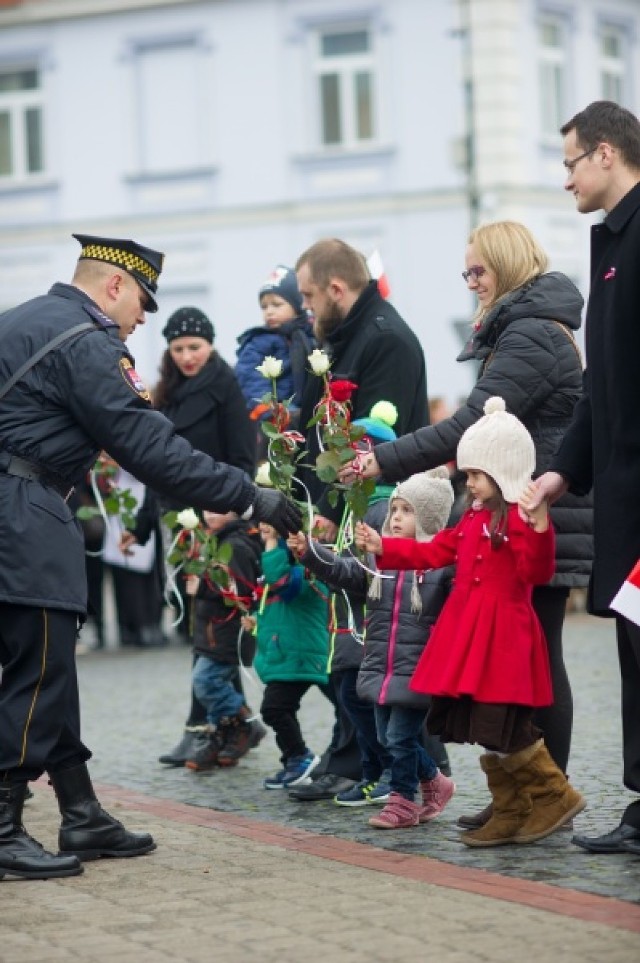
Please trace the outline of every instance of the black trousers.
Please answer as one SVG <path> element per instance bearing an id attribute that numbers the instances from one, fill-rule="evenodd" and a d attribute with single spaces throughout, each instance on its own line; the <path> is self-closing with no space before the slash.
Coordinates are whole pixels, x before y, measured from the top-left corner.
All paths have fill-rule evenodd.
<path id="1" fill-rule="evenodd" d="M 624 766 L 623 777 L 624 785 L 633 792 L 640 793 L 640 627 L 626 619 L 619 617 L 616 621 L 618 649 L 621 677 L 623 759 Z M 640 830 L 640 798 L 627 806 L 622 821 Z"/>
<path id="2" fill-rule="evenodd" d="M 297 717 L 302 698 L 314 683 L 303 681 L 274 681 L 266 684 L 260 711 L 264 722 L 274 730 L 276 743 L 280 751 L 283 765 L 294 756 L 304 755 L 308 748 L 303 737 Z"/>
<path id="3" fill-rule="evenodd" d="M 569 592 L 568 588 L 544 586 L 540 586 L 533 589 L 532 603 L 545 635 L 547 643 L 554 700 L 552 705 L 535 711 L 534 722 L 543 732 L 545 743 L 551 756 L 560 769 L 566 774 L 570 751 L 573 722 L 573 701 L 571 688 L 563 657 L 562 633 L 566 612 L 566 605 Z"/>
<path id="4" fill-rule="evenodd" d="M 44 771 L 53 772 L 81 764 L 92 756 L 80 739 L 80 711 L 75 656 L 78 615 L 73 612 L 0 603 L 0 663 L 2 667 L 2 679 L 0 683 L 0 778 L 12 783 L 38 779 Z"/>

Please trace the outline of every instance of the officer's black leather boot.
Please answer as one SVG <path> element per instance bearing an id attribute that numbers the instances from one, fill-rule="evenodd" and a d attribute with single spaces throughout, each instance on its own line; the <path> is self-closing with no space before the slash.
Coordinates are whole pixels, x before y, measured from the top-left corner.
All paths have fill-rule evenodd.
<path id="1" fill-rule="evenodd" d="M 50 780 L 57 797 L 62 820 L 59 836 L 60 853 L 72 853 L 84 862 L 102 857 L 127 857 L 145 854 L 155 849 L 156 845 L 151 835 L 131 833 L 124 826 L 101 807 L 95 795 L 87 767 L 83 764 L 75 767 L 50 773 Z"/>
<path id="2" fill-rule="evenodd" d="M 73 855 L 54 855 L 48 852 L 35 840 L 27 834 L 22 825 L 22 812 L 26 783 L 0 788 L 0 879 L 7 875 L 27 879 L 43 879 L 64 877 L 77 875 L 83 873 L 83 868 L 79 860 Z"/>

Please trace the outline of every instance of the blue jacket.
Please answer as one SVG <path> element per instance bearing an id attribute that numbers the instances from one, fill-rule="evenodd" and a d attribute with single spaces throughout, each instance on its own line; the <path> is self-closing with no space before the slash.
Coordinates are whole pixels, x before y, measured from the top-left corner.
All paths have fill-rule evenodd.
<path id="1" fill-rule="evenodd" d="M 273 330 L 264 326 L 250 328 L 239 336 L 235 372 L 248 407 L 252 409 L 270 389 L 270 384 L 256 369 L 268 355 L 283 361 L 283 372 L 277 380 L 278 401 L 292 399 L 293 408 L 299 408 L 308 367 L 307 358 L 315 346 L 310 323 L 305 313 Z"/>

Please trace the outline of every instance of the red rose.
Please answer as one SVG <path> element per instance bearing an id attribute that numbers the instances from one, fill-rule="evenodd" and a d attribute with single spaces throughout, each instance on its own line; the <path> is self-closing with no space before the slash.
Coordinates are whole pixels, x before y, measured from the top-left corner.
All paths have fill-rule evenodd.
<path id="1" fill-rule="evenodd" d="M 353 393 L 357 388 L 359 386 L 347 380 L 336 380 L 329 383 L 329 391 L 332 399 L 338 402 L 346 402 L 350 400 Z"/>

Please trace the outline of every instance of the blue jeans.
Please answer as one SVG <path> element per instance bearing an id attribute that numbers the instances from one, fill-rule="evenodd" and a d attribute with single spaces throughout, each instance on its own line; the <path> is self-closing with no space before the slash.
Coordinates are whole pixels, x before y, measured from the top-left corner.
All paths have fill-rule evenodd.
<path id="1" fill-rule="evenodd" d="M 212 725 L 217 725 L 221 718 L 237 715 L 244 703 L 243 693 L 238 692 L 234 684 L 238 671 L 237 665 L 217 662 L 205 656 L 199 655 L 195 660 L 192 672 L 192 687 L 195 695 L 205 708 L 207 722 Z"/>
<path id="2" fill-rule="evenodd" d="M 381 743 L 378 736 L 376 720 L 373 703 L 363 701 L 357 694 L 356 686 L 359 668 L 343 670 L 341 674 L 339 698 L 347 715 L 354 726 L 356 738 L 362 762 L 362 778 L 370 782 L 377 782 L 383 773 L 391 768 L 391 755 Z"/>
<path id="3" fill-rule="evenodd" d="M 433 779 L 438 774 L 438 769 L 433 759 L 427 753 L 422 744 L 422 733 L 427 710 L 396 706 L 375 705 L 375 716 L 378 739 L 384 745 L 391 755 L 391 790 L 413 801 L 420 781 Z"/>

